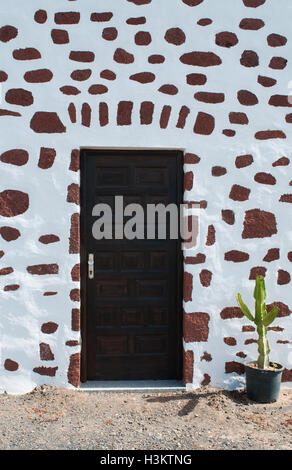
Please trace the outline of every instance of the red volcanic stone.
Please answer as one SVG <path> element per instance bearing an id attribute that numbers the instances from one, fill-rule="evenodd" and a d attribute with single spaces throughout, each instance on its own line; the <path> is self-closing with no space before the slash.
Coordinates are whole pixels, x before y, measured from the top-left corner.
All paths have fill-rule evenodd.
<path id="1" fill-rule="evenodd" d="M 89 93 L 93 95 L 103 94 L 108 92 L 108 88 L 104 85 L 98 84 L 94 85 L 92 85 L 88 90 Z"/>
<path id="2" fill-rule="evenodd" d="M 154 54 L 148 57 L 148 62 L 152 64 L 159 64 L 164 63 L 165 59 L 165 57 L 161 55 L 157 54 Z"/>
<path id="3" fill-rule="evenodd" d="M 34 101 L 33 96 L 31 92 L 23 89 L 11 89 L 7 91 L 5 98 L 6 102 L 10 104 L 24 106 L 28 106 L 32 105 Z"/>
<path id="4" fill-rule="evenodd" d="M 67 373 L 68 381 L 72 386 L 78 387 L 80 383 L 80 353 L 76 353 L 70 356 L 70 361 L 68 371 Z"/>
<path id="5" fill-rule="evenodd" d="M 191 190 L 193 187 L 193 172 L 191 171 L 184 173 L 184 189 L 187 190 Z"/>
<path id="6" fill-rule="evenodd" d="M 131 80 L 136 81 L 143 84 L 152 82 L 155 80 L 155 76 L 153 73 L 147 72 L 142 72 L 140 73 L 134 74 L 129 77 Z"/>
<path id="7" fill-rule="evenodd" d="M 38 133 L 62 133 L 66 132 L 66 128 L 63 124 L 58 116 L 56 112 L 36 112 L 32 118 L 30 124 L 31 129 Z"/>
<path id="8" fill-rule="evenodd" d="M 107 103 L 102 102 L 100 103 L 99 104 L 99 116 L 100 126 L 102 126 L 102 127 L 108 124 L 109 122 L 109 118 L 108 107 Z"/>
<path id="9" fill-rule="evenodd" d="M 220 315 L 223 320 L 226 319 L 241 318 L 244 316 L 240 308 L 238 307 L 226 307 L 221 311 Z"/>
<path id="10" fill-rule="evenodd" d="M 235 33 L 229 32 L 223 32 L 216 34 L 216 38 L 215 41 L 217 45 L 222 47 L 229 48 L 234 46 L 238 43 L 238 39 Z"/>
<path id="11" fill-rule="evenodd" d="M 239 25 L 240 28 L 246 30 L 258 30 L 262 28 L 265 24 L 263 20 L 259 19 L 250 18 L 246 18 L 242 20 Z"/>
<path id="12" fill-rule="evenodd" d="M 80 279 L 80 264 L 75 264 L 71 271 L 71 277 L 72 281 L 74 281 L 78 282 Z"/>
<path id="13" fill-rule="evenodd" d="M 34 16 L 34 20 L 38 23 L 40 24 L 44 24 L 47 20 L 47 12 L 45 10 L 41 10 L 41 9 L 37 11 L 36 11 Z"/>
<path id="14" fill-rule="evenodd" d="M 184 4 L 185 4 L 191 7 L 196 6 L 202 3 L 205 0 L 182 0 Z"/>
<path id="15" fill-rule="evenodd" d="M 106 41 L 111 41 L 115 40 L 118 36 L 118 32 L 116 28 L 114 27 L 107 27 L 109 28 L 104 28 L 102 35 L 103 39 L 108 40 Z"/>
<path id="16" fill-rule="evenodd" d="M 274 214 L 269 212 L 263 211 L 259 209 L 252 209 L 245 212 L 244 228 L 242 234 L 242 239 L 253 238 L 261 238 L 270 237 L 277 233 L 277 226 L 276 219 Z"/>
<path id="17" fill-rule="evenodd" d="M 113 16 L 113 13 L 111 12 L 103 12 L 101 13 L 92 13 L 90 19 L 93 22 L 107 22 L 111 20 Z"/>
<path id="18" fill-rule="evenodd" d="M 46 169 L 51 168 L 54 162 L 56 155 L 56 150 L 52 148 L 46 148 L 42 147 L 40 150 L 40 154 L 38 163 L 38 167 L 42 169 Z"/>
<path id="19" fill-rule="evenodd" d="M 194 133 L 200 134 L 203 135 L 211 135 L 215 127 L 215 118 L 211 115 L 203 112 L 199 112 L 197 116 L 197 117 L 194 128 Z"/>
<path id="20" fill-rule="evenodd" d="M 279 200 L 281 202 L 292 203 L 292 194 L 285 194 L 281 196 Z"/>
<path id="21" fill-rule="evenodd" d="M 269 46 L 274 47 L 278 47 L 286 45 L 287 41 L 287 38 L 281 35 L 273 33 L 274 34 L 270 34 L 267 38 L 267 42 Z"/>
<path id="22" fill-rule="evenodd" d="M 26 48 L 24 49 L 18 49 L 13 51 L 13 55 L 14 59 L 19 60 L 34 60 L 42 58 L 40 53 L 37 49 L 33 48 Z"/>
<path id="23" fill-rule="evenodd" d="M 194 98 L 198 101 L 206 103 L 211 103 L 213 104 L 220 103 L 224 102 L 225 97 L 224 93 L 201 92 L 200 92 L 196 92 L 198 93 L 195 93 Z"/>
<path id="24" fill-rule="evenodd" d="M 162 85 L 158 90 L 159 92 L 170 95 L 176 95 L 178 92 L 178 88 L 176 86 L 169 84 L 164 84 L 166 85 Z"/>
<path id="25" fill-rule="evenodd" d="M 18 33 L 17 27 L 16 29 L 15 27 L 8 25 L 7 25 L 0 28 L 0 41 L 6 43 L 13 39 L 17 37 Z"/>
<path id="26" fill-rule="evenodd" d="M 4 217 L 13 217 L 22 214 L 28 210 L 29 204 L 29 198 L 28 194 L 20 191 L 14 190 L 5 190 L 0 193 L 0 215 Z"/>
<path id="27" fill-rule="evenodd" d="M 186 153 L 184 156 L 184 163 L 187 164 L 196 164 L 200 162 L 200 157 L 194 154 L 190 153 Z"/>
<path id="28" fill-rule="evenodd" d="M 245 201 L 249 199 L 250 191 L 251 190 L 247 188 L 236 184 L 232 186 L 229 196 L 229 198 L 235 201 Z"/>
<path id="29" fill-rule="evenodd" d="M 184 272 L 183 291 L 183 296 L 184 302 L 187 302 L 192 300 L 193 281 L 193 275 L 187 272 Z"/>
<path id="30" fill-rule="evenodd" d="M 291 311 L 289 307 L 285 304 L 281 302 L 274 302 L 272 303 L 267 305 L 267 310 L 269 313 L 271 309 L 276 306 L 278 309 L 278 317 L 282 317 L 289 316 L 291 313 Z"/>
<path id="31" fill-rule="evenodd" d="M 90 127 L 91 121 L 91 108 L 89 104 L 87 103 L 83 103 L 81 111 L 82 121 L 83 122 L 81 122 L 83 126 Z"/>
<path id="32" fill-rule="evenodd" d="M 213 166 L 211 171 L 212 175 L 212 176 L 217 177 L 225 175 L 227 172 L 227 171 L 225 167 L 217 166 Z"/>
<path id="33" fill-rule="evenodd" d="M 235 346 L 237 343 L 235 338 L 231 337 L 225 337 L 224 339 L 224 343 L 230 346 Z"/>
<path id="34" fill-rule="evenodd" d="M 237 133 L 234 130 L 230 129 L 225 129 L 222 131 L 222 135 L 223 134 L 228 137 L 232 137 Z"/>
<path id="35" fill-rule="evenodd" d="M 280 252 L 279 248 L 270 248 L 267 253 L 263 259 L 263 261 L 267 262 L 271 262 L 280 258 Z"/>
<path id="36" fill-rule="evenodd" d="M 269 104 L 273 106 L 282 107 L 292 107 L 292 101 L 290 96 L 286 95 L 272 95 L 269 101 Z"/>
<path id="37" fill-rule="evenodd" d="M 93 52 L 85 51 L 71 51 L 69 57 L 70 60 L 81 62 L 93 62 L 95 58 L 95 54 Z"/>
<path id="38" fill-rule="evenodd" d="M 207 342 L 209 333 L 209 325 L 210 317 L 208 313 L 202 312 L 196 312 L 194 313 L 184 313 L 184 340 L 186 343 L 191 342 Z"/>
<path id="39" fill-rule="evenodd" d="M 53 360 L 55 359 L 54 354 L 53 354 L 49 345 L 50 344 L 44 343 L 40 343 L 39 348 L 40 346 L 40 359 L 43 360 L 48 361 Z"/>
<path id="40" fill-rule="evenodd" d="M 204 287 L 209 287 L 211 283 L 212 277 L 212 272 L 208 270 L 204 269 L 202 269 L 199 275 L 201 284 Z"/>
<path id="41" fill-rule="evenodd" d="M 143 17 L 136 17 L 128 18 L 126 21 L 127 24 L 132 25 L 137 25 L 144 24 L 146 23 L 146 19 L 143 15 Z"/>
<path id="42" fill-rule="evenodd" d="M 20 231 L 14 228 L 6 226 L 4 226 L 0 228 L 0 234 L 4 240 L 5 240 L 8 242 L 13 241 L 17 239 L 21 236 Z"/>
<path id="43" fill-rule="evenodd" d="M 190 112 L 190 109 L 186 106 L 182 106 L 179 112 L 179 115 L 178 120 L 176 126 L 178 128 L 179 128 L 183 129 L 185 126 L 186 120 Z"/>
<path id="44" fill-rule="evenodd" d="M 4 82 L 7 81 L 8 77 L 8 74 L 5 72 L 0 70 L 0 82 Z"/>
<path id="45" fill-rule="evenodd" d="M 84 69 L 82 70 L 76 70 L 71 73 L 71 78 L 76 81 L 84 81 L 91 77 L 92 71 L 89 69 Z"/>
<path id="46" fill-rule="evenodd" d="M 255 8 L 256 8 L 264 4 L 266 0 L 243 0 L 243 2 L 246 7 Z"/>
<path id="47" fill-rule="evenodd" d="M 70 42 L 69 35 L 67 31 L 65 30 L 57 29 L 53 29 L 51 32 L 51 36 L 54 43 L 57 44 L 66 44 Z"/>
<path id="48" fill-rule="evenodd" d="M 135 37 L 135 41 L 136 45 L 142 46 L 146 46 L 150 44 L 152 40 L 151 35 L 149 32 L 144 31 L 140 31 L 136 33 Z"/>
<path id="49" fill-rule="evenodd" d="M 184 54 L 180 57 L 180 61 L 184 64 L 188 65 L 205 67 L 214 66 L 220 65 L 222 62 L 219 56 L 211 52 L 197 52 L 193 51 L 195 52 L 191 52 Z"/>
<path id="50" fill-rule="evenodd" d="M 278 138 L 285 139 L 286 137 L 286 136 L 283 131 L 277 130 L 268 130 L 266 131 L 260 131 L 255 134 L 255 138 L 259 140 L 263 140 L 274 139 Z"/>
<path id="51" fill-rule="evenodd" d="M 72 312 L 71 327 L 72 331 L 80 331 L 80 310 L 75 308 L 73 310 L 72 308 Z"/>
<path id="52" fill-rule="evenodd" d="M 146 101 L 141 103 L 140 112 L 140 121 L 142 125 L 148 125 L 152 123 L 154 108 L 154 104 L 151 102 Z"/>
<path id="53" fill-rule="evenodd" d="M 80 204 L 80 192 L 79 185 L 75 183 L 73 183 L 67 187 L 67 202 L 74 203 L 78 205 Z"/>
<path id="54" fill-rule="evenodd" d="M 277 70 L 281 70 L 285 68 L 287 64 L 287 59 L 280 57 L 273 57 L 270 62 L 269 65 L 270 68 Z"/>
<path id="55" fill-rule="evenodd" d="M 233 211 L 231 210 L 221 210 L 222 220 L 226 223 L 230 225 L 234 225 L 235 221 L 235 215 Z"/>
<path id="56" fill-rule="evenodd" d="M 232 250 L 230 251 L 225 253 L 224 256 L 225 261 L 231 261 L 236 263 L 240 262 L 244 262 L 248 260 L 249 259 L 249 255 L 248 253 L 236 250 Z"/>
<path id="57" fill-rule="evenodd" d="M 73 149 L 71 153 L 71 159 L 70 163 L 69 170 L 77 172 L 78 170 L 79 172 L 80 164 L 80 151 L 76 149 Z"/>
<path id="58" fill-rule="evenodd" d="M 42 367 L 35 367 L 32 371 L 40 375 L 48 376 L 53 377 L 56 375 L 56 371 L 58 370 L 58 367 L 46 367 L 40 366 Z"/>
<path id="59" fill-rule="evenodd" d="M 265 87 L 270 87 L 274 86 L 277 82 L 278 81 L 274 79 L 269 77 L 263 76 L 258 76 L 258 83 Z"/>
<path id="60" fill-rule="evenodd" d="M 57 264 L 38 264 L 40 265 L 36 265 L 28 266 L 27 269 L 28 272 L 33 275 L 51 275 L 58 274 L 59 272 L 59 268 Z"/>
<path id="61" fill-rule="evenodd" d="M 107 70 L 103 70 L 100 74 L 100 77 L 107 80 L 111 80 L 112 81 L 116 79 L 116 75 L 113 71 L 109 70 L 105 69 Z"/>
<path id="62" fill-rule="evenodd" d="M 50 70 L 46 69 L 38 69 L 40 70 L 35 70 L 26 72 L 24 76 L 25 81 L 29 83 L 43 83 L 48 82 L 53 78 L 53 74 Z"/>
<path id="63" fill-rule="evenodd" d="M 75 87 L 71 86 L 64 86 L 60 88 L 60 90 L 63 94 L 68 95 L 77 95 L 81 93 L 79 89 Z"/>
<path id="64" fill-rule="evenodd" d="M 259 58 L 256 52 L 255 52 L 251 50 L 246 50 L 242 53 L 240 61 L 241 65 L 245 66 L 246 67 L 257 67 L 259 64 Z"/>
<path id="65" fill-rule="evenodd" d="M 164 38 L 167 42 L 177 46 L 182 45 L 184 42 L 185 44 L 186 37 L 184 31 L 179 28 L 171 28 L 166 31 Z"/>
<path id="66" fill-rule="evenodd" d="M 206 255 L 202 254 L 203 253 L 199 253 L 194 257 L 186 257 L 184 260 L 185 264 L 200 264 L 205 263 L 206 259 Z"/>
<path id="67" fill-rule="evenodd" d="M 249 279 L 251 280 L 255 280 L 257 276 L 261 276 L 265 277 L 267 269 L 264 267 L 253 267 L 252 269 L 251 267 Z"/>
<path id="68" fill-rule="evenodd" d="M 209 18 L 203 18 L 198 21 L 197 22 L 198 25 L 201 26 L 207 26 L 211 24 L 212 24 L 213 21 Z"/>
<path id="69" fill-rule="evenodd" d="M 239 103 L 246 106 L 252 106 L 258 104 L 258 99 L 256 95 L 249 91 L 245 90 L 240 90 L 239 92 L 238 90 L 237 96 Z"/>
<path id="70" fill-rule="evenodd" d="M 47 322 L 42 324 L 41 329 L 42 333 L 48 334 L 52 334 L 56 332 L 58 328 L 58 324 L 54 322 Z"/>
<path id="71" fill-rule="evenodd" d="M 274 185 L 276 184 L 276 180 L 274 176 L 268 173 L 263 172 L 259 172 L 254 176 L 254 180 L 259 183 L 264 184 L 270 185 Z"/>
<path id="72" fill-rule="evenodd" d="M 194 356 L 193 351 L 184 351 L 183 370 L 183 380 L 185 384 L 194 382 L 193 381 L 193 377 L 194 361 Z"/>
<path id="73" fill-rule="evenodd" d="M 20 287 L 20 286 L 16 284 L 12 284 L 10 285 L 6 285 L 4 288 L 4 290 L 5 292 L 10 291 L 15 291 L 19 289 Z"/>
<path id="74" fill-rule="evenodd" d="M 118 48 L 115 52 L 113 58 L 115 62 L 122 64 L 129 64 L 134 62 L 134 55 L 129 53 L 123 49 L 122 48 Z"/>
<path id="75" fill-rule="evenodd" d="M 271 165 L 274 167 L 281 166 L 285 166 L 289 165 L 290 161 L 287 157 L 282 157 L 276 161 Z"/>
<path id="76" fill-rule="evenodd" d="M 1 277 L 2 275 L 6 275 L 5 276 L 10 274 L 14 272 L 14 269 L 11 267 L 6 267 L 1 269 L 0 268 L 0 273 Z"/>
<path id="77" fill-rule="evenodd" d="M 48 235 L 44 235 L 40 237 L 39 238 L 39 242 L 43 244 L 48 244 L 55 243 L 60 241 L 60 238 L 57 236 L 53 234 L 46 234 Z"/>
<path id="78" fill-rule="evenodd" d="M 278 270 L 278 276 L 277 281 L 278 285 L 285 285 L 289 283 L 291 279 L 291 277 L 289 273 L 287 271 L 283 270 L 279 269 L 281 270 Z"/>
<path id="79" fill-rule="evenodd" d="M 55 13 L 55 23 L 58 24 L 78 24 L 80 20 L 80 13 L 78 12 L 58 12 L 60 13 Z"/>
<path id="80" fill-rule="evenodd" d="M 74 213 L 71 217 L 70 240 L 69 238 L 69 253 L 72 254 L 78 254 L 80 250 L 80 239 L 79 235 L 80 229 L 80 217 L 78 213 Z"/>
<path id="81" fill-rule="evenodd" d="M 171 106 L 169 106 L 165 105 L 162 110 L 161 112 L 160 121 L 160 126 L 163 130 L 164 129 L 167 127 L 169 120 L 171 112 Z"/>
<path id="82" fill-rule="evenodd" d="M 206 246 L 211 246 L 215 244 L 216 238 L 215 240 L 216 231 L 213 225 L 209 225 L 208 228 L 208 230 L 206 242 Z"/>
<path id="83" fill-rule="evenodd" d="M 117 118 L 117 124 L 121 126 L 126 125 L 131 125 L 132 121 L 131 120 L 133 106 L 133 102 L 129 101 L 122 101 L 118 103 Z"/>
<path id="84" fill-rule="evenodd" d="M 186 76 L 186 80 L 187 84 L 192 85 L 203 85 L 207 82 L 207 78 L 206 75 L 202 74 L 192 73 L 193 74 L 189 74 Z"/>
<path id="85" fill-rule="evenodd" d="M 0 160 L 5 163 L 12 164 L 18 166 L 22 166 L 26 164 L 28 162 L 29 156 L 28 152 L 24 150 L 20 149 L 14 149 L 5 152 L 0 156 Z"/>
<path id="86" fill-rule="evenodd" d="M 243 364 L 235 361 L 230 361 L 232 362 L 226 362 L 225 365 L 225 373 L 235 373 L 239 375 L 241 375 L 245 373 L 245 369 Z"/>
<path id="87" fill-rule="evenodd" d="M 11 371 L 12 372 L 18 370 L 19 366 L 17 362 L 10 359 L 6 359 L 4 363 L 4 367 L 7 371 Z"/>
<path id="88" fill-rule="evenodd" d="M 233 112 L 229 113 L 229 120 L 231 124 L 245 125 L 249 123 L 249 121 L 247 116 L 245 113 L 237 112 Z"/>
<path id="89" fill-rule="evenodd" d="M 212 357 L 211 354 L 207 353 L 209 352 L 204 351 L 203 355 L 200 358 L 201 361 L 204 360 L 208 362 L 212 361 Z"/>

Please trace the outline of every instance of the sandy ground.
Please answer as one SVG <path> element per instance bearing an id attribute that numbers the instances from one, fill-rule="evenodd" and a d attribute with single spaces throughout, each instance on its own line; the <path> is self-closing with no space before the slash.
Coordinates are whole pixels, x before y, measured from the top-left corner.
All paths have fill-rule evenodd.
<path id="1" fill-rule="evenodd" d="M 144 393 L 87 393 L 42 386 L 23 396 L 0 395 L 0 449 L 53 449 L 138 450 L 230 450 L 234 449 L 249 450 L 292 450 L 292 390 L 281 391 L 279 402 L 271 404 L 257 404 L 248 400 L 244 392 L 231 392 L 205 387 L 190 392 Z"/>

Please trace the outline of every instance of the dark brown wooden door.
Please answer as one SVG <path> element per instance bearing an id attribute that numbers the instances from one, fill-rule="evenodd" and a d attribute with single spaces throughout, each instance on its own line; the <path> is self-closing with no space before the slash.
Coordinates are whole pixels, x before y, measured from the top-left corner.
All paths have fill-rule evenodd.
<path id="1" fill-rule="evenodd" d="M 181 203 L 182 191 L 182 152 L 166 151 L 112 151 L 82 150 L 81 157 L 81 261 L 82 285 L 82 380 L 180 379 L 182 347 L 181 317 L 182 301 L 181 291 L 182 273 L 181 244 L 180 240 L 171 240 L 168 233 L 167 239 L 137 240 L 118 239 L 104 240 L 96 240 L 92 234 L 92 226 L 97 217 L 92 216 L 92 208 L 99 203 L 105 203 L 114 208 L 114 196 L 123 196 L 124 204 L 139 203 L 145 208 L 147 203 L 158 204 Z M 89 280 L 87 264 L 89 252 L 94 255 L 94 278 Z"/>

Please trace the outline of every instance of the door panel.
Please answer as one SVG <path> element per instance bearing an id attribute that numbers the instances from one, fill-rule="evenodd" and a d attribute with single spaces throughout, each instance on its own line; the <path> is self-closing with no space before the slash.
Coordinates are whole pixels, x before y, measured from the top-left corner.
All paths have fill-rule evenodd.
<path id="1" fill-rule="evenodd" d="M 92 215 L 92 208 L 99 203 L 107 203 L 114 209 L 114 196 L 123 196 L 124 204 L 139 203 L 145 208 L 147 204 L 182 203 L 182 152 L 166 151 L 110 151 L 82 150 L 81 155 L 81 266 L 82 308 L 82 380 L 181 379 L 182 334 L 181 321 L 182 299 L 181 291 L 182 275 L 182 259 L 179 240 L 161 239 L 126 240 L 128 239 L 95 240 L 92 234 L 92 225 L 98 218 Z M 94 254 L 94 279 L 88 279 L 87 268 L 88 253 Z M 146 233 L 146 222 L 143 226 Z"/>

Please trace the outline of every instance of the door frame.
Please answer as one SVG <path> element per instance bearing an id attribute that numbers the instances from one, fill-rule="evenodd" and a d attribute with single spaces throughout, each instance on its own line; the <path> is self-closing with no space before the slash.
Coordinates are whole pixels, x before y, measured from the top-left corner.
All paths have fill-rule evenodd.
<path id="1" fill-rule="evenodd" d="M 163 149 L 139 148 L 135 149 L 115 148 L 103 148 L 82 147 L 80 150 L 80 284 L 81 290 L 80 301 L 81 303 L 80 308 L 81 346 L 80 379 L 82 383 L 87 381 L 87 309 L 86 301 L 87 299 L 86 290 L 86 282 L 88 273 L 87 268 L 87 253 L 84 236 L 86 229 L 85 205 L 86 201 L 86 155 L 101 154 L 116 152 L 121 155 L 130 153 L 137 154 L 142 153 L 147 159 L 146 152 L 152 157 L 154 153 L 166 156 L 172 153 L 177 153 L 177 204 L 183 204 L 183 180 L 184 176 L 183 165 L 183 159 L 184 153 L 182 149 Z M 184 356 L 183 345 L 183 277 L 184 270 L 183 265 L 183 253 L 181 239 L 178 239 L 177 260 L 178 269 L 177 284 L 177 328 L 178 332 L 177 339 L 178 340 L 177 349 L 179 352 L 177 359 L 177 370 L 180 372 L 181 380 L 183 380 L 183 360 Z"/>

